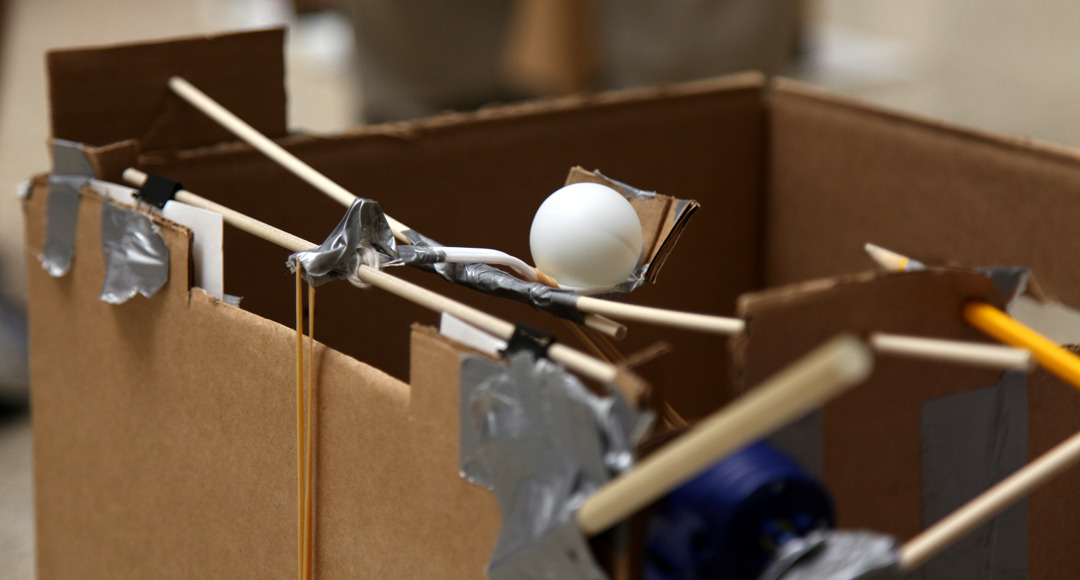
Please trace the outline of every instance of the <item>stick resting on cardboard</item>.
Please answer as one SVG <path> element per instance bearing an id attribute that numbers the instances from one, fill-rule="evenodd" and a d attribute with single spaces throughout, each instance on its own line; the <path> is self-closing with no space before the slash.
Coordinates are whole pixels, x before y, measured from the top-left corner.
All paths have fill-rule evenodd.
<path id="1" fill-rule="evenodd" d="M 495 336 L 509 340 L 514 332 L 516 326 L 506 321 L 366 265 L 359 265 L 355 275 L 363 282 L 390 292 L 432 310 L 453 315 Z M 212 211 L 219 212 L 230 225 L 294 252 L 305 251 L 318 245 L 185 190 L 176 192 L 177 201 Z M 577 373 L 603 383 L 614 383 L 619 373 L 615 367 L 557 342 L 550 347 L 548 354 L 551 358 Z M 145 182 L 148 174 L 130 167 L 124 173 L 125 180 L 137 185 Z"/>

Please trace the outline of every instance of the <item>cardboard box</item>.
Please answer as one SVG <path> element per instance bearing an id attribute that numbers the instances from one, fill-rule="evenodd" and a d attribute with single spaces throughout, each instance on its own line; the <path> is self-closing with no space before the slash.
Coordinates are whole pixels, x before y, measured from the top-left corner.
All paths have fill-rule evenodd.
<path id="1" fill-rule="evenodd" d="M 883 331 L 984 340 L 960 321 L 958 306 L 966 298 L 994 298 L 985 279 L 965 271 L 849 276 L 871 268 L 861 248 L 869 240 L 924 259 L 972 265 L 1017 264 L 1033 268 L 1043 294 L 1080 305 L 1080 275 L 1064 254 L 1080 241 L 1080 156 L 1069 150 L 976 132 L 861 105 L 798 84 L 749 74 L 685 85 L 537 102 L 320 136 L 286 134 L 279 30 L 131 46 L 59 52 L 49 55 L 54 137 L 82 142 L 100 178 L 114 180 L 129 163 L 178 179 L 191 190 L 305 238 L 321 241 L 340 217 L 343 209 L 197 115 L 164 86 L 169 75 L 180 74 L 356 194 L 377 199 L 388 212 L 438 240 L 528 255 L 526 231 L 533 211 L 576 164 L 634 185 L 702 203 L 657 282 L 626 297 L 634 303 L 748 317 L 747 331 L 731 339 L 636 325 L 620 348 L 629 353 L 663 339 L 675 352 L 644 372 L 658 396 L 687 418 L 703 416 L 837 330 Z M 231 229 L 225 236 L 226 293 L 244 296 L 241 308 L 232 307 L 189 285 L 190 230 L 156 219 L 171 252 L 170 281 L 153 297 L 113 306 L 96 299 L 102 283 L 99 194 L 83 189 L 73 270 L 59 279 L 30 264 L 31 360 L 39 573 L 43 579 L 105 577 L 285 577 L 295 572 L 294 293 L 283 250 Z M 317 379 L 316 570 L 320 577 L 464 578 L 481 576 L 500 522 L 492 496 L 458 477 L 458 357 L 464 350 L 425 327 L 436 317 L 395 297 L 338 283 L 319 288 L 315 355 Z M 995 384 L 996 373 L 890 359 L 880 363 L 868 384 L 824 407 L 822 472 L 836 496 L 842 527 L 865 526 L 906 538 L 922 528 L 920 417 L 926 401 Z M 1080 479 L 1075 470 L 1030 498 L 1026 508 L 1027 566 L 1033 579 L 1080 576 L 1080 555 L 1069 547 L 1080 535 L 1080 505 L 1070 492 Z M 1039 374 L 1027 386 L 1026 448 L 1031 459 L 1080 427 L 1077 395 L 1055 379 Z M 504 317 L 560 331 L 554 320 L 415 271 L 393 273 Z M 28 251 L 39 253 L 43 245 L 46 185 L 40 177 L 25 205 Z"/>

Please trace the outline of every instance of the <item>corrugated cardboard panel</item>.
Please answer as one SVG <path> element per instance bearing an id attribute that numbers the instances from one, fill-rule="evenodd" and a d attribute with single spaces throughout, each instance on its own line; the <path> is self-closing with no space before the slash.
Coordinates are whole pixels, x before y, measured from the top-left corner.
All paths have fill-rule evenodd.
<path id="1" fill-rule="evenodd" d="M 282 136 L 286 131 L 283 40 L 284 30 L 269 30 L 100 48 L 53 51 L 47 54 L 52 136 L 98 147 L 137 137 L 143 149 L 189 147 L 231 140 L 230 134 L 171 93 L 166 84 L 169 76 L 178 75 L 185 77 L 241 116 L 251 125 L 270 136 Z"/>
<path id="2" fill-rule="evenodd" d="M 998 373 L 964 366 L 897 358 L 875 357 L 875 370 L 868 381 L 825 405 L 822 412 L 823 476 L 835 499 L 840 528 L 866 528 L 907 539 L 923 529 L 921 465 L 922 461 L 920 407 L 924 400 L 993 385 L 998 382 Z M 748 320 L 746 332 L 737 340 L 736 357 L 742 373 L 742 386 L 753 386 L 830 337 L 844 331 L 864 336 L 875 331 L 970 340 L 985 340 L 961 319 L 961 305 L 967 299 L 988 299 L 995 293 L 988 278 L 969 271 L 936 270 L 893 275 L 865 274 L 820 281 L 748 295 L 740 300 L 740 311 Z"/>
<path id="3" fill-rule="evenodd" d="M 840 274 L 870 266 L 861 249 L 864 242 L 873 242 L 928 262 L 953 260 L 966 266 L 1021 265 L 1031 266 L 1046 291 L 1070 304 L 1080 304 L 1080 272 L 1062 253 L 1080 245 L 1080 155 L 1071 150 L 959 129 L 945 124 L 891 113 L 848 101 L 785 80 L 778 83 L 771 102 L 767 255 L 767 286 Z"/>
<path id="4" fill-rule="evenodd" d="M 1029 531 L 1029 569 L 1033 579 L 1071 580 L 1080 577 L 1080 559 L 1075 548 L 1080 530 L 1080 468 L 1074 466 L 1051 481 L 1027 499 Z M 1028 442 L 1028 457 L 1035 459 L 1080 430 L 1080 391 L 1041 369 L 1031 375 L 1028 392 L 1029 437 Z"/>
<path id="5" fill-rule="evenodd" d="M 80 211 L 76 260 L 68 276 L 53 279 L 33 264 L 30 268 L 31 359 L 39 577 L 44 578 L 280 578 L 296 574 L 296 493 L 295 336 L 292 329 L 214 300 L 200 290 L 187 291 L 189 231 L 158 220 L 171 252 L 170 282 L 151 299 L 138 297 L 116 307 L 97 300 L 103 278 L 99 219 L 102 199 L 84 189 Z M 320 578 L 480 578 L 498 528 L 498 512 L 490 493 L 458 477 L 458 350 L 428 332 L 414 334 L 412 386 L 321 345 L 316 348 L 317 447 L 316 503 L 317 571 Z M 45 189 L 41 181 L 26 206 L 29 249 L 37 252 L 42 247 Z M 316 333 L 334 323 L 316 310 Z M 284 276 L 273 285 L 292 288 L 292 279 Z"/>
<path id="6" fill-rule="evenodd" d="M 548 194 L 561 187 L 569 169 L 577 164 L 635 186 L 702 203 L 655 284 L 635 291 L 626 301 L 693 311 L 731 313 L 737 294 L 758 287 L 764 113 L 759 75 L 750 75 L 694 85 L 543 102 L 522 106 L 490 109 L 473 115 L 453 115 L 415 123 L 375 127 L 332 138 L 290 140 L 286 145 L 301 158 L 359 195 L 374 198 L 393 217 L 445 244 L 497 248 L 529 260 L 528 233 L 534 211 Z M 144 155 L 143 166 L 181 180 L 189 189 L 316 242 L 322 240 L 345 210 L 256 153 L 237 147 L 224 147 L 176 155 Z M 687 416 L 701 416 L 724 400 L 727 370 L 725 339 L 635 325 L 621 346 L 628 353 L 663 338 L 676 346 L 666 373 L 646 377 Z M 431 317 L 396 299 L 372 293 L 358 293 L 340 283 L 326 289 L 352 307 L 332 314 L 339 323 L 324 333 L 327 343 L 398 376 L 404 376 L 406 324 Z M 280 321 L 291 317 L 291 293 L 274 291 L 285 272 L 281 265 L 286 255 L 240 232 L 226 233 L 226 292 L 245 296 L 244 308 Z M 421 273 L 396 270 L 399 275 L 512 320 L 522 320 L 557 332 L 561 327 L 548 317 L 534 317 L 528 307 L 483 296 Z"/>

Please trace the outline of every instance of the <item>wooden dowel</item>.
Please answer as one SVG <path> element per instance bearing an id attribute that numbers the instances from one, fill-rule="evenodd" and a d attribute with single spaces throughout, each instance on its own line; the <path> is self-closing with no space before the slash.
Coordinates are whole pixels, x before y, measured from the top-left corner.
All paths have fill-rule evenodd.
<path id="1" fill-rule="evenodd" d="M 911 570 L 921 565 L 959 539 L 1067 469 L 1080 462 L 1080 433 L 1077 433 L 1023 468 L 1014 473 L 909 541 L 901 548 L 898 558 L 902 569 Z"/>
<path id="2" fill-rule="evenodd" d="M 968 302 L 963 309 L 963 315 L 966 320 L 981 331 L 1007 345 L 1030 350 L 1039 364 L 1074 387 L 1080 390 L 1080 357 L 1020 323 L 992 305 L 982 302 Z"/>
<path id="3" fill-rule="evenodd" d="M 1030 370 L 1033 356 L 1026 350 L 970 342 L 914 337 L 905 337 L 876 332 L 871 338 L 871 346 L 879 353 L 906 356 L 1008 370 Z M 584 296 L 578 299 L 577 304 L 580 311 L 605 315 L 620 320 L 660 325 L 713 334 L 727 335 L 741 332 L 746 325 L 742 319 L 632 305 Z"/>
<path id="4" fill-rule="evenodd" d="M 171 90 L 190 104 L 217 122 L 235 135 L 323 193 L 346 207 L 350 206 L 357 197 L 346 189 L 301 160 L 261 133 L 180 76 L 172 76 L 168 81 L 168 85 Z M 395 236 L 405 243 L 409 243 L 402 233 L 410 228 L 386 214 L 387 220 Z"/>
<path id="5" fill-rule="evenodd" d="M 602 315 L 619 320 L 666 326 L 701 332 L 726 335 L 741 332 L 746 324 L 741 319 L 676 311 L 667 309 L 626 304 L 587 296 L 580 296 L 577 300 L 577 308 L 583 312 Z"/>
<path id="6" fill-rule="evenodd" d="M 509 341 L 515 329 L 513 324 L 449 298 L 368 266 L 360 266 L 355 274 L 360 280 L 435 311 L 450 314 L 499 338 Z M 177 200 L 212 211 L 225 210 L 220 212 L 226 222 L 233 226 L 294 252 L 302 251 L 317 247 L 315 244 L 208 200 L 189 191 L 183 191 L 177 194 Z M 548 350 L 550 357 L 575 372 L 602 383 L 611 383 L 616 379 L 617 370 L 614 366 L 557 343 Z M 124 179 L 138 186 L 145 182 L 146 174 L 133 168 L 124 172 Z"/>
<path id="7" fill-rule="evenodd" d="M 585 314 L 584 325 L 605 335 L 616 340 L 623 340 L 628 332 L 626 326 L 604 316 L 596 314 Z"/>
<path id="8" fill-rule="evenodd" d="M 180 76 L 172 76 L 167 84 L 177 95 L 224 127 L 238 137 L 323 193 L 347 207 L 356 199 L 355 195 L 280 146 Z M 626 327 L 611 320 L 593 317 L 586 319 L 585 324 L 616 339 L 620 339 L 626 335 Z M 410 240 L 403 234 L 411 228 L 388 215 L 384 215 L 394 235 L 402 243 L 411 244 Z M 533 268 L 525 266 L 529 271 L 527 277 L 548 285 L 557 285 L 551 277 Z M 513 263 L 516 269 L 520 269 L 525 262 L 504 254 L 506 258 L 498 263 Z M 182 201 L 178 195 L 177 200 Z"/>
<path id="9" fill-rule="evenodd" d="M 897 335 L 882 333 L 874 333 L 869 338 L 869 344 L 879 354 L 902 356 L 962 364 L 1001 370 L 1021 370 L 1026 372 L 1032 369 L 1035 361 L 1030 351 L 1006 346 L 982 344 L 978 343 Z"/>
<path id="10" fill-rule="evenodd" d="M 840 336 L 829 341 L 694 427 L 682 437 L 647 458 L 632 470 L 610 482 L 587 499 L 578 512 L 578 523 L 586 534 L 595 535 L 618 523 L 723 457 L 806 413 L 864 380 L 872 370 L 872 356 L 864 343 L 851 336 Z"/>

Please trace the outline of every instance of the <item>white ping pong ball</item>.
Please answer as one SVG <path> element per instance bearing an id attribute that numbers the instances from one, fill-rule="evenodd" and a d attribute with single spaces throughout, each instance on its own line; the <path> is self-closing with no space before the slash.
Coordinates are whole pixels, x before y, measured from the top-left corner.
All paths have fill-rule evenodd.
<path id="1" fill-rule="evenodd" d="M 623 282 L 639 263 L 643 249 L 642 227 L 635 211 L 627 199 L 614 189 L 596 183 L 575 183 L 564 187 L 551 194 L 537 210 L 530 230 L 530 248 L 535 265 L 539 270 L 552 277 L 562 286 L 585 288 L 609 288 Z"/>

